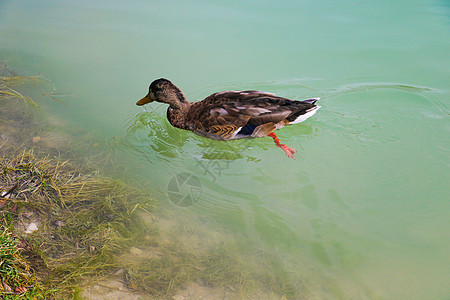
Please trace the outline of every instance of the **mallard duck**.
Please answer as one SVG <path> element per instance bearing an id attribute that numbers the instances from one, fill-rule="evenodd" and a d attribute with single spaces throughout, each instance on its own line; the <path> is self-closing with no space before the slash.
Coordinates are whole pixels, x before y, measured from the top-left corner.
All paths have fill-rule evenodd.
<path id="1" fill-rule="evenodd" d="M 242 91 L 237 90 L 214 93 L 202 101 L 189 103 L 182 91 L 169 80 L 161 78 L 154 81 L 150 84 L 148 94 L 136 103 L 140 106 L 155 101 L 169 104 L 167 115 L 168 120 L 172 126 L 182 129 L 192 131 L 197 134 L 217 140 L 229 140 L 243 138 L 252 138 L 269 136 L 273 138 L 276 145 L 285 151 L 286 155 L 294 159 L 295 149 L 281 143 L 273 131 L 285 126 L 302 122 L 316 113 L 320 107 L 314 104 L 321 98 L 313 98 L 301 101 L 292 100 L 276 96 L 274 94 L 254 90 Z"/>

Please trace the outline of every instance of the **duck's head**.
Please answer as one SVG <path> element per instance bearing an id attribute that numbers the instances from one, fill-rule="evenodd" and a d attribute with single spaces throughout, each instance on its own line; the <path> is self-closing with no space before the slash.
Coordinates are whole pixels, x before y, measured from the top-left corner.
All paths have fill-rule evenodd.
<path id="1" fill-rule="evenodd" d="M 166 79 L 162 78 L 154 81 L 150 84 L 148 94 L 136 103 L 139 106 L 141 106 L 154 101 L 161 102 L 169 104 L 171 108 L 179 109 L 189 104 L 185 96 L 179 88 L 175 86 L 172 82 Z"/>

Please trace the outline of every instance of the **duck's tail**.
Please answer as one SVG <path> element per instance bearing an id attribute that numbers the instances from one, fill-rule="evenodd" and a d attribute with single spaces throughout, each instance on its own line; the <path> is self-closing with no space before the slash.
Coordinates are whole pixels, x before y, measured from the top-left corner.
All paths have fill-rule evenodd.
<path id="1" fill-rule="evenodd" d="M 304 121 L 315 114 L 320 107 L 321 109 L 321 106 L 313 106 L 313 107 L 308 109 L 305 113 L 298 116 L 294 121 L 290 122 L 290 124 L 296 124 Z M 303 100 L 301 102 L 309 104 L 316 104 L 314 103 L 321 99 L 319 98 L 313 98 L 309 99 Z"/>
<path id="2" fill-rule="evenodd" d="M 309 99 L 308 99 L 300 101 L 301 102 L 309 104 L 313 104 L 322 98 L 311 98 Z"/>

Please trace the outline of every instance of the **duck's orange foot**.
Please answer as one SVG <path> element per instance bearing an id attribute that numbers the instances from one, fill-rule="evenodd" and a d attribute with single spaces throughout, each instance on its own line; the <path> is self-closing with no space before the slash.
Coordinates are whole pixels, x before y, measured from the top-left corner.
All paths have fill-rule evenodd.
<path id="1" fill-rule="evenodd" d="M 294 155 L 293 155 L 296 151 L 296 150 L 284 144 L 280 144 L 279 147 L 284 150 L 287 156 L 293 159 L 295 159 Z"/>
<path id="2" fill-rule="evenodd" d="M 279 147 L 284 150 L 287 156 L 293 159 L 295 159 L 294 155 L 293 155 L 296 151 L 295 149 L 291 148 L 288 146 L 284 144 L 281 144 L 279 140 L 274 132 L 272 132 L 267 135 L 271 137 L 274 139 L 275 144 Z"/>

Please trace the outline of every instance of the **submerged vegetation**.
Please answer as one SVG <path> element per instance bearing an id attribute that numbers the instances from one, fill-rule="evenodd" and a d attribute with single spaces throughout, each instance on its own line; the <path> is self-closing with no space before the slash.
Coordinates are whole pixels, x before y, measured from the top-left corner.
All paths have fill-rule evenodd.
<path id="1" fill-rule="evenodd" d="M 6 65 L 0 68 L 0 97 L 4 98 L 7 97 L 11 97 L 20 99 L 35 106 L 38 106 L 32 99 L 31 97 L 22 95 L 17 89 L 17 87 L 33 81 L 38 81 L 42 77 L 38 76 L 23 76 L 19 75 L 12 71 L 11 71 Z"/>
<path id="2" fill-rule="evenodd" d="M 142 226 L 141 220 L 137 215 L 139 211 L 149 212 L 153 206 L 148 196 L 142 192 L 114 180 L 100 177 L 95 173 L 84 174 L 67 161 L 52 160 L 47 157 L 37 158 L 31 150 L 21 152 L 16 158 L 0 157 L 0 186 L 7 188 L 1 193 L 8 193 L 9 197 L 2 201 L 2 213 L 8 213 L 17 230 L 22 227 L 24 233 L 30 234 L 23 239 L 33 254 L 33 263 L 38 264 L 39 276 L 47 287 L 69 290 L 75 287 L 88 278 L 97 279 L 107 275 L 119 265 L 119 255 L 142 239 L 151 228 Z"/>
<path id="3" fill-rule="evenodd" d="M 47 298 L 53 296 L 76 293 L 77 287 L 83 285 L 90 278 L 90 283 L 108 275 L 120 265 L 120 256 L 128 249 L 144 240 L 152 230 L 152 226 L 143 226 L 142 221 L 137 215 L 141 212 L 151 214 L 155 204 L 146 193 L 123 183 L 100 175 L 97 169 L 87 164 L 76 166 L 70 161 L 62 158 L 70 149 L 58 144 L 41 143 L 41 136 L 52 129 L 33 107 L 38 106 L 31 98 L 20 93 L 16 88 L 30 81 L 38 81 L 39 77 L 27 77 L 17 75 L 4 66 L 0 71 L 1 78 L 0 89 L 0 163 L 1 263 L 0 268 L 2 297 Z"/>
<path id="4" fill-rule="evenodd" d="M 45 299 L 46 294 L 50 294 L 50 291 L 44 291 L 42 286 L 37 283 L 37 278 L 29 264 L 29 262 L 22 256 L 20 248 L 21 244 L 20 240 L 14 237 L 11 232 L 6 220 L 3 217 L 0 223 L 0 276 L 1 280 L 0 289 L 0 294 L 3 299 L 21 299 L 25 298 L 32 299 Z"/>

